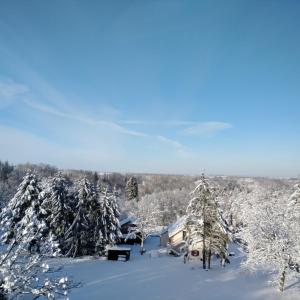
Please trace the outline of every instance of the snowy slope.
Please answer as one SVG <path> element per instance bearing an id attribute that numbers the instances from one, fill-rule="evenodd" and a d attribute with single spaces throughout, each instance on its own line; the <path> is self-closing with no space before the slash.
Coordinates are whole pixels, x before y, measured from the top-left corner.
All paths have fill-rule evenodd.
<path id="1" fill-rule="evenodd" d="M 71 300 L 85 299 L 126 300 L 133 300 L 137 299 L 150 300 L 160 299 L 165 300 L 215 300 L 219 299 L 226 300 L 236 299 L 241 300 L 300 300 L 300 291 L 291 283 L 287 283 L 287 289 L 282 295 L 277 291 L 276 287 L 268 285 L 268 276 L 261 274 L 250 274 L 241 270 L 240 265 L 242 255 L 238 253 L 232 260 L 231 264 L 224 269 L 219 267 L 218 261 L 214 261 L 213 268 L 209 271 L 201 270 L 199 262 L 192 262 L 185 265 L 181 258 L 176 258 L 165 255 L 152 255 L 157 257 L 150 257 L 149 253 L 142 256 L 138 253 L 138 248 L 133 247 L 133 253 L 130 262 L 117 262 L 88 258 L 72 260 L 71 259 L 63 260 L 65 264 L 64 273 L 72 275 L 74 280 L 83 281 L 83 286 L 72 291 L 70 295 Z M 146 242 L 146 248 L 151 249 L 153 254 L 158 247 L 158 238 L 152 238 L 150 242 Z"/>

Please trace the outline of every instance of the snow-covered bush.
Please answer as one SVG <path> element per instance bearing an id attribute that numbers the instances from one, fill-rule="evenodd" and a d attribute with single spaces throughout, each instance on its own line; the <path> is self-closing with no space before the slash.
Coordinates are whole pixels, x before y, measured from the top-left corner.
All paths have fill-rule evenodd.
<path id="1" fill-rule="evenodd" d="M 40 296 L 44 296 L 48 299 L 52 299 L 63 296 L 67 297 L 68 291 L 72 285 L 68 280 L 68 278 L 64 277 L 64 281 L 60 278 L 55 277 L 53 273 L 55 270 L 51 269 L 48 264 L 44 262 L 46 258 L 43 254 L 31 254 L 27 251 L 28 243 L 24 235 L 24 241 L 15 240 L 8 245 L 6 251 L 2 252 L 0 259 L 0 269 L 1 283 L 0 287 L 3 294 L 8 296 L 9 298 L 13 298 L 21 294 L 31 294 L 35 300 Z M 38 235 L 34 237 L 38 239 Z"/>
<path id="2" fill-rule="evenodd" d="M 264 198 L 256 198 L 252 201 L 244 205 L 243 221 L 244 225 L 239 234 L 240 238 L 245 241 L 247 253 L 247 258 L 244 264 L 248 269 L 255 270 L 263 268 L 270 270 L 278 277 L 279 285 L 279 290 L 283 291 L 287 274 L 294 274 L 289 271 L 295 271 L 299 272 L 300 258 L 300 240 L 299 236 L 300 228 L 300 189 L 298 184 L 296 190 L 289 199 L 280 193 L 276 193 L 266 194 Z"/>

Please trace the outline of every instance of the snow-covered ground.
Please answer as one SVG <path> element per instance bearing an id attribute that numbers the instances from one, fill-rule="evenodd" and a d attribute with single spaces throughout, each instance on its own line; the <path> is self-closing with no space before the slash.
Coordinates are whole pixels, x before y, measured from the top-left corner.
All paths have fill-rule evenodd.
<path id="1" fill-rule="evenodd" d="M 157 253 L 159 239 L 153 237 L 144 244 L 149 251 L 142 256 L 138 252 L 138 248 L 133 246 L 131 259 L 127 262 L 120 262 L 89 258 L 63 260 L 65 265 L 63 272 L 72 277 L 74 281 L 82 281 L 82 287 L 73 290 L 70 295 L 71 300 L 87 299 L 92 300 L 118 300 L 133 300 L 137 299 L 150 300 L 160 299 L 165 300 L 218 300 L 230 300 L 234 299 L 243 300 L 300 300 L 300 291 L 295 284 L 288 282 L 284 294 L 279 293 L 276 287 L 268 285 L 269 276 L 265 274 L 250 274 L 239 267 L 243 255 L 235 249 L 236 255 L 231 258 L 231 262 L 224 270 L 220 267 L 218 261 L 214 261 L 212 269 L 208 271 L 203 270 L 199 262 L 183 264 L 183 258 L 177 258 Z"/>

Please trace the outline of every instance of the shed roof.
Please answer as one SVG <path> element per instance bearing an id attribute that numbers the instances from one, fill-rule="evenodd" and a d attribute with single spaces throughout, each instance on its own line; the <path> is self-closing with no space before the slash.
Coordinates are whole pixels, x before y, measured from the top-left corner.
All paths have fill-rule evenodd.
<path id="1" fill-rule="evenodd" d="M 119 221 L 120 225 L 121 226 L 128 223 L 133 223 L 135 222 L 137 218 L 133 216 L 130 216 L 124 219 Z"/>

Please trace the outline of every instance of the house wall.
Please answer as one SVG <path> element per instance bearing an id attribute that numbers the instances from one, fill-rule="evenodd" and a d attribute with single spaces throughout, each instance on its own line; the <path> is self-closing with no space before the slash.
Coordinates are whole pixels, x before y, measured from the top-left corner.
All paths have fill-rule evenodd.
<path id="1" fill-rule="evenodd" d="M 175 247 L 181 244 L 185 239 L 186 232 L 185 230 L 181 230 L 169 238 L 169 243 L 173 246 Z M 200 241 L 194 244 L 194 245 L 189 247 L 189 251 L 195 250 L 202 251 L 202 242 Z"/>
<path id="2" fill-rule="evenodd" d="M 180 243 L 184 240 L 184 232 L 183 230 L 178 232 L 177 233 L 170 237 L 169 241 L 171 245 L 176 245 Z"/>

